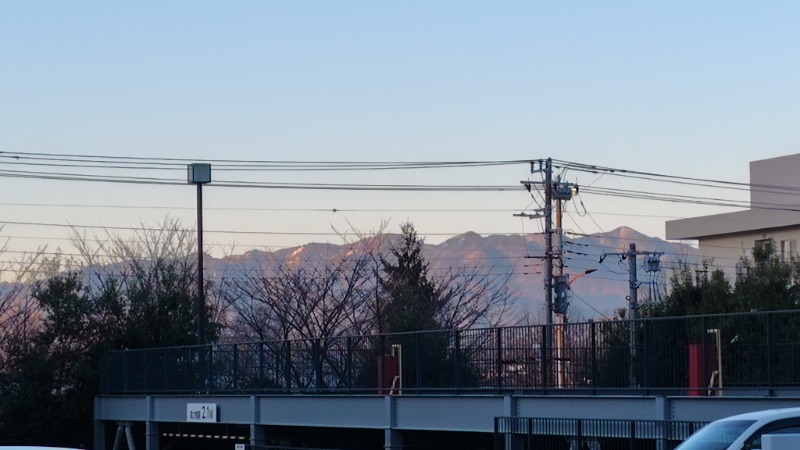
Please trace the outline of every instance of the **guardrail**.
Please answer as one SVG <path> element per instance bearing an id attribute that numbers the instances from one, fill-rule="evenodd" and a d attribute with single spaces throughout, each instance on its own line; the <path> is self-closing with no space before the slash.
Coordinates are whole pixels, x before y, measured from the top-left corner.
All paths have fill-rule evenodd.
<path id="1" fill-rule="evenodd" d="M 626 320 L 481 329 L 453 330 L 365 336 L 323 337 L 315 339 L 259 342 L 116 351 L 101 355 L 101 392 L 109 394 L 170 393 L 363 393 L 380 394 L 574 390 L 593 393 L 634 389 L 689 395 L 734 395 L 740 393 L 772 395 L 781 390 L 800 390 L 800 311 L 785 311 L 656 319 Z"/>
<path id="2" fill-rule="evenodd" d="M 537 449 L 576 449 L 633 450 L 644 448 L 658 448 L 666 450 L 673 449 L 695 431 L 704 426 L 705 422 L 635 420 L 581 419 L 528 418 L 511 417 L 499 417 L 495 419 L 494 449 L 532 450 Z"/>

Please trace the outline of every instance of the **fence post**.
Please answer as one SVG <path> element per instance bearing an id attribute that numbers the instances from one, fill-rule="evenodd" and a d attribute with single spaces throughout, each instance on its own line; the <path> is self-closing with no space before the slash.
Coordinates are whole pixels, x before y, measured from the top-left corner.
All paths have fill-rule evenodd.
<path id="1" fill-rule="evenodd" d="M 291 341 L 287 340 L 286 339 L 285 344 L 286 353 L 285 351 L 285 361 L 284 374 L 285 388 L 287 391 L 291 391 L 292 385 L 291 377 L 292 363 L 291 359 L 292 357 Z"/>
<path id="2" fill-rule="evenodd" d="M 353 389 L 353 347 L 352 336 L 348 336 L 346 339 L 346 377 L 347 375 L 346 385 L 349 389 Z"/>
<path id="3" fill-rule="evenodd" d="M 544 325 L 540 325 L 542 331 L 541 346 L 542 350 L 541 353 L 542 357 L 541 374 L 541 385 L 542 389 L 546 389 L 548 386 L 549 364 L 549 331 L 548 327 Z"/>
<path id="4" fill-rule="evenodd" d="M 636 450 L 636 421 L 631 419 L 630 424 L 630 450 Z"/>
<path id="5" fill-rule="evenodd" d="M 209 392 L 214 386 L 213 380 L 216 379 L 213 366 L 214 362 L 214 349 L 213 345 L 204 345 L 208 350 L 208 363 L 206 381 L 206 392 Z"/>
<path id="6" fill-rule="evenodd" d="M 460 365 L 460 355 L 461 351 L 460 344 L 460 339 L 459 330 L 455 329 L 454 332 L 454 347 L 455 351 L 454 358 L 454 388 L 457 395 L 461 386 L 461 378 L 460 374 L 461 370 Z"/>
<path id="7" fill-rule="evenodd" d="M 239 385 L 239 363 L 238 344 L 232 344 L 233 358 L 232 362 L 233 366 L 232 368 L 233 372 L 233 389 L 238 391 Z"/>
<path id="8" fill-rule="evenodd" d="M 258 381 L 257 386 L 263 388 L 265 379 L 264 381 L 265 376 L 264 371 L 265 371 L 264 350 L 264 345 L 263 341 L 258 343 Z"/>
<path id="9" fill-rule="evenodd" d="M 128 393 L 129 387 L 129 375 L 128 377 L 129 371 L 129 354 L 130 350 L 124 349 L 122 355 L 122 366 L 123 370 L 122 375 L 122 393 Z"/>
<path id="10" fill-rule="evenodd" d="M 420 348 L 420 334 L 422 334 L 418 332 L 414 334 L 415 338 L 415 374 L 417 390 L 417 393 L 419 393 L 420 389 L 423 385 L 421 373 Z"/>
<path id="11" fill-rule="evenodd" d="M 709 370 L 707 362 L 708 357 L 707 352 L 707 333 L 708 327 L 707 320 L 705 316 L 703 316 L 701 321 L 702 329 L 701 327 L 702 359 L 702 377 L 706 377 L 709 373 Z M 705 395 L 704 393 L 700 395 Z"/>
<path id="12" fill-rule="evenodd" d="M 772 314 L 768 312 L 766 315 L 767 349 L 767 379 L 768 395 L 770 396 L 774 395 L 773 387 L 774 379 L 774 363 L 773 359 L 774 357 L 772 323 Z"/>
<path id="13" fill-rule="evenodd" d="M 495 340 L 496 348 L 495 350 L 496 354 L 496 371 L 497 389 L 501 390 L 503 386 L 502 371 L 503 362 L 502 349 L 502 328 L 495 328 L 496 337 L 495 335 L 496 341 Z"/>
<path id="14" fill-rule="evenodd" d="M 641 356 L 641 363 L 640 372 L 643 379 L 642 385 L 646 388 L 650 388 L 649 381 L 650 368 L 649 365 L 649 360 L 648 356 L 650 352 L 648 350 L 648 326 L 649 322 L 646 320 L 642 320 L 641 325 L 642 323 L 641 331 L 642 351 L 640 352 Z"/>
<path id="15" fill-rule="evenodd" d="M 148 362 L 149 358 L 148 357 L 148 351 L 143 349 L 142 356 L 143 354 L 142 361 L 143 375 L 142 391 L 146 392 L 152 390 L 152 388 L 150 385 L 150 370 Z"/>
<path id="16" fill-rule="evenodd" d="M 315 388 L 318 390 L 322 388 L 323 384 L 322 362 L 321 339 L 318 338 L 313 341 L 313 356 L 315 371 Z"/>
<path id="17" fill-rule="evenodd" d="M 596 323 L 592 320 L 590 320 L 591 336 L 591 386 L 593 391 L 596 386 L 597 380 L 597 350 L 596 327 Z"/>

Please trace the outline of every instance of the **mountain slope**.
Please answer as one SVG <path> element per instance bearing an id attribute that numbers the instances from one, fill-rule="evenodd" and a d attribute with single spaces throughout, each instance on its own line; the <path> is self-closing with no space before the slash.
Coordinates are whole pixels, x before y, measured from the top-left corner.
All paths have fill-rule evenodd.
<path id="1" fill-rule="evenodd" d="M 697 250 L 686 245 L 673 243 L 644 235 L 628 227 L 621 227 L 609 232 L 590 235 L 569 236 L 564 238 L 564 273 L 572 276 L 572 297 L 569 315 L 573 320 L 606 316 L 610 317 L 615 309 L 628 307 L 626 297 L 629 293 L 628 270 L 629 261 L 620 257 L 634 243 L 638 252 L 660 252 L 661 271 L 646 272 L 644 255 L 637 259 L 640 285 L 639 299 L 652 298 L 651 287 L 657 284 L 663 285 L 670 275 L 669 268 L 682 261 L 697 261 Z M 544 318 L 544 266 L 543 259 L 545 243 L 542 234 L 481 236 L 473 232 L 467 232 L 437 244 L 424 244 L 423 252 L 430 265 L 430 274 L 435 277 L 459 268 L 470 268 L 490 274 L 494 277 L 508 277 L 508 286 L 515 298 L 515 313 L 518 318 L 527 313 L 537 320 Z M 324 264 L 325 261 L 342 257 L 359 246 L 380 247 L 385 251 L 399 235 L 384 235 L 346 245 L 316 243 L 275 251 L 252 250 L 244 254 L 218 259 L 207 257 L 206 264 L 212 277 L 231 276 L 242 276 L 255 270 L 260 266 L 270 271 L 280 262 L 291 265 L 303 264 L 307 265 Z M 588 270 L 595 270 L 590 274 L 582 276 Z"/>

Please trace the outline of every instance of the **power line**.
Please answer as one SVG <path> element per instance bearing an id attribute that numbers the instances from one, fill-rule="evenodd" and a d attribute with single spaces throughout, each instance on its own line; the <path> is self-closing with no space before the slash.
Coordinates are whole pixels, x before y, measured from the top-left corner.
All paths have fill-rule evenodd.
<path id="1" fill-rule="evenodd" d="M 528 160 L 446 161 L 327 161 L 267 160 L 212 159 L 203 159 L 203 162 L 214 164 L 216 170 L 322 170 L 393 170 L 483 167 L 528 164 Z M 75 167 L 87 167 L 91 164 L 104 168 L 132 168 L 159 169 L 180 167 L 197 161 L 193 159 L 154 157 L 113 156 L 78 154 L 66 154 L 23 152 L 0 152 L 0 158 L 10 159 L 10 162 L 21 163 L 28 161 L 48 161 L 62 163 L 73 163 Z M 120 165 L 121 161 L 127 165 Z"/>
<path id="2" fill-rule="evenodd" d="M 754 189 L 759 192 L 786 193 L 795 193 L 800 192 L 800 187 L 775 185 L 746 183 L 723 180 L 671 175 L 652 172 L 647 172 L 625 169 L 615 168 L 571 162 L 560 160 L 556 160 L 561 165 L 574 170 L 592 173 L 604 173 L 617 176 L 625 176 L 651 180 L 656 179 L 676 183 L 707 187 L 725 188 L 752 192 Z"/>
<path id="3" fill-rule="evenodd" d="M 452 212 L 456 213 L 465 212 L 516 212 L 516 209 L 482 208 L 457 209 L 437 208 L 381 208 L 377 209 L 359 208 L 280 208 L 254 207 L 204 207 L 204 210 L 237 211 L 293 212 L 363 212 Z M 43 203 L 0 202 L 0 206 L 41 207 L 95 208 L 104 209 L 154 209 L 177 210 L 189 210 L 194 211 L 195 207 L 159 205 L 130 205 L 108 204 L 77 204 Z"/>

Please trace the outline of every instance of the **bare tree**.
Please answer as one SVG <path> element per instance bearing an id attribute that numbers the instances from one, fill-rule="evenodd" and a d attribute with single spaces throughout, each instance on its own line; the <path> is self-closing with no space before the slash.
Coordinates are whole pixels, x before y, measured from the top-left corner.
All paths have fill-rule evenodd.
<path id="1" fill-rule="evenodd" d="M 40 270 L 46 266 L 45 248 L 41 248 L 34 252 L 24 254 L 21 258 L 3 264 L 0 268 L 0 366 L 5 367 L 6 358 L 10 355 L 18 352 L 20 347 L 25 345 L 36 330 L 40 322 L 40 314 L 34 303 L 28 294 L 29 289 L 33 282 L 41 277 L 42 273 L 48 272 Z M 0 249 L 0 255 L 7 249 L 7 241 Z"/>
<path id="2" fill-rule="evenodd" d="M 138 344 L 133 344 L 134 336 L 121 338 L 130 344 L 139 346 L 158 345 L 163 341 L 174 345 L 186 341 L 196 326 L 196 314 L 193 300 L 197 294 L 196 271 L 196 232 L 192 229 L 184 228 L 178 220 L 167 217 L 155 227 L 149 227 L 143 224 L 130 235 L 123 235 L 113 230 L 105 230 L 100 234 L 89 234 L 73 229 L 72 241 L 80 254 L 73 263 L 78 265 L 86 283 L 99 291 L 116 293 L 119 304 L 107 309 L 107 320 L 112 328 L 123 329 L 125 324 L 137 324 L 154 329 L 141 330 L 142 341 Z M 225 318 L 219 297 L 209 277 L 205 277 L 203 288 L 205 292 L 207 320 L 211 326 L 209 332 L 211 336 L 218 335 Z M 127 326 L 129 333 L 137 334 L 136 330 Z"/>
<path id="3" fill-rule="evenodd" d="M 265 340 L 276 339 L 307 339 L 360 333 L 369 330 L 370 314 L 369 302 L 374 283 L 369 269 L 371 257 L 351 247 L 345 254 L 323 254 L 320 261 L 283 261 L 272 259 L 264 262 L 253 272 L 229 278 L 224 292 L 226 304 L 235 312 L 230 324 L 236 338 Z"/>
<path id="4" fill-rule="evenodd" d="M 446 329 L 461 329 L 479 327 L 490 327 L 503 325 L 513 298 L 506 287 L 511 274 L 501 276 L 493 275 L 487 270 L 469 267 L 456 267 L 449 270 L 442 276 L 433 277 L 439 291 L 442 307 L 439 313 L 439 323 Z"/>
<path id="5" fill-rule="evenodd" d="M 339 233 L 347 243 L 344 247 L 326 247 L 315 244 L 295 250 L 296 254 L 285 258 L 273 253 L 253 271 L 229 275 L 222 293 L 231 312 L 230 327 L 234 340 L 304 339 L 385 332 L 387 293 L 381 282 L 385 260 L 392 257 L 392 250 L 401 236 L 384 234 L 384 222 L 377 231 L 363 233 L 355 229 L 347 234 Z M 491 270 L 469 267 L 452 267 L 439 275 L 430 275 L 436 301 L 432 319 L 442 328 L 469 328 L 494 326 L 505 323 L 513 297 L 506 286 L 510 275 L 492 275 Z M 305 254 L 312 254 L 316 261 L 304 259 Z M 325 248 L 322 254 L 314 252 L 321 247 Z M 348 236 L 357 236 L 355 241 Z"/>

